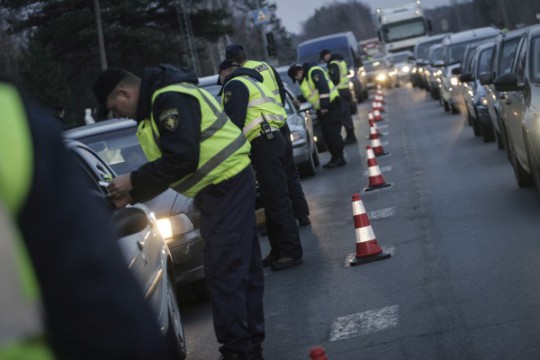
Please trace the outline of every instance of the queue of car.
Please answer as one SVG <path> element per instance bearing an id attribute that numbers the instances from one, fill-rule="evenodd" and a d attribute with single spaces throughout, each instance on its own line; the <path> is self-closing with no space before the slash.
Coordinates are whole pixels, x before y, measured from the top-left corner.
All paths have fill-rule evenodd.
<path id="1" fill-rule="evenodd" d="M 433 54 L 441 48 L 443 55 L 441 60 L 430 59 L 428 67 L 439 68 L 442 75 L 439 88 L 442 104 L 446 110 L 455 113 L 461 110 L 472 127 L 474 135 L 483 137 L 484 142 L 496 141 L 497 147 L 505 150 L 519 187 L 536 186 L 540 191 L 540 24 L 503 33 L 497 28 L 480 28 L 444 36 L 439 45 L 435 41 L 427 53 Z M 417 60 L 417 74 L 426 72 L 426 65 L 422 59 Z M 416 75 L 414 84 L 419 87 L 423 79 Z M 431 90 L 438 84 L 430 81 Z"/>

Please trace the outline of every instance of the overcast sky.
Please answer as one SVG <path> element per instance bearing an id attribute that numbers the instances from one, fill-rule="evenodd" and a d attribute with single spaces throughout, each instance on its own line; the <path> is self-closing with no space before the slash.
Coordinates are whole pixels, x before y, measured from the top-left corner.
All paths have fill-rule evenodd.
<path id="1" fill-rule="evenodd" d="M 337 2 L 342 2 L 344 1 L 328 0 L 272 0 L 277 6 L 277 14 L 282 20 L 284 26 L 290 31 L 295 33 L 299 33 L 301 28 L 300 24 L 312 15 L 317 8 Z M 362 2 L 370 6 L 373 10 L 377 8 L 391 7 L 398 6 L 415 0 L 359 0 Z M 449 0 L 423 0 L 422 2 L 425 8 L 435 7 L 449 4 Z"/>

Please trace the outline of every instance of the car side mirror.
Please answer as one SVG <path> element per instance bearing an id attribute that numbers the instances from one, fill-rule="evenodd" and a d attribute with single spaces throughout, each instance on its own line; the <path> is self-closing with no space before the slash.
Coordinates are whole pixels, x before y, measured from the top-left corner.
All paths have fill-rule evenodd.
<path id="1" fill-rule="evenodd" d="M 438 60 L 433 63 L 433 67 L 444 67 L 445 63 L 444 65 L 444 61 L 440 60 Z"/>
<path id="2" fill-rule="evenodd" d="M 461 67 L 458 67 L 451 70 L 452 75 L 461 75 L 463 71 Z"/>
<path id="3" fill-rule="evenodd" d="M 118 210 L 113 213 L 112 218 L 113 226 L 115 230 L 117 235 L 121 237 L 132 235 L 139 232 L 143 231 L 149 224 L 148 218 L 146 214 L 142 209 L 135 207 L 129 207 L 127 208 L 123 208 Z"/>
<path id="4" fill-rule="evenodd" d="M 470 82 L 474 81 L 474 78 L 472 74 L 470 73 L 466 73 L 459 76 L 460 83 L 461 82 L 463 83 Z"/>
<path id="5" fill-rule="evenodd" d="M 511 73 L 508 73 L 494 80 L 494 85 L 496 90 L 499 91 L 521 91 L 525 90 L 523 85 L 518 85 L 518 80 L 515 74 Z"/>
<path id="6" fill-rule="evenodd" d="M 479 80 L 482 86 L 483 85 L 489 85 L 493 84 L 493 73 L 491 72 L 484 72 L 479 75 Z"/>
<path id="7" fill-rule="evenodd" d="M 311 103 L 307 102 L 303 103 L 302 103 L 299 108 L 299 112 L 305 112 L 311 110 L 313 107 Z"/>

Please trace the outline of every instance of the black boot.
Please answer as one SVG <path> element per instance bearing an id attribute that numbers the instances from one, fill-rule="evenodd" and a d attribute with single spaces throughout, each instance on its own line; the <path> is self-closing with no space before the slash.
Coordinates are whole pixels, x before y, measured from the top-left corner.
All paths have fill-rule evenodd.
<path id="1" fill-rule="evenodd" d="M 346 138 L 344 139 L 344 143 L 346 144 L 350 144 L 357 143 L 357 139 L 356 138 L 353 130 L 349 130 L 348 129 Z"/>
<path id="2" fill-rule="evenodd" d="M 338 156 L 332 157 L 332 158 L 327 164 L 323 165 L 323 168 L 330 169 L 346 165 L 347 163 L 342 154 Z"/>

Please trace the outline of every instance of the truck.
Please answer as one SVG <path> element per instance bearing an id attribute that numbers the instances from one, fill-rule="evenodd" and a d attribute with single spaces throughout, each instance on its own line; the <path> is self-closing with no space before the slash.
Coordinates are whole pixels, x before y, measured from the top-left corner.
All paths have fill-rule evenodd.
<path id="1" fill-rule="evenodd" d="M 300 43 L 297 48 L 297 63 L 302 64 L 307 62 L 316 63 L 320 62 L 320 52 L 324 49 L 328 50 L 334 54 L 339 54 L 343 57 L 349 68 L 349 76 L 351 85 L 358 102 L 368 98 L 367 78 L 360 59 L 358 51 L 358 43 L 355 36 L 352 32 L 337 33 L 312 39 Z"/>
<path id="2" fill-rule="evenodd" d="M 395 52 L 408 50 L 413 51 L 415 43 L 419 40 L 429 36 L 431 29 L 431 22 L 425 17 L 421 2 L 420 0 L 397 7 L 376 9 L 377 33 L 380 40 L 384 47 L 385 52 Z"/>

